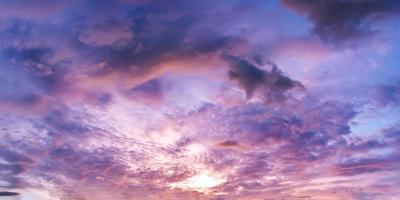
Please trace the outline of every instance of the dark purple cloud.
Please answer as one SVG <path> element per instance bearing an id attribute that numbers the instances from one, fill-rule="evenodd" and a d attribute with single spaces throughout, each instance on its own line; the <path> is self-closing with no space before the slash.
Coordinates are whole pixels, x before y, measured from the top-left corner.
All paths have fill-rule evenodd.
<path id="1" fill-rule="evenodd" d="M 284 5 L 305 15 L 314 23 L 314 31 L 322 38 L 329 41 L 339 41 L 351 38 L 356 38 L 361 36 L 370 35 L 374 33 L 368 26 L 371 22 L 374 23 L 375 21 L 388 16 L 397 14 L 400 10 L 400 3 L 396 0 L 334 0 L 336 1 L 322 0 L 313 1 L 307 0 L 283 0 Z"/>
<path id="2" fill-rule="evenodd" d="M 0 191 L 0 196 L 18 196 L 19 194 L 20 193 L 14 192 L 4 191 Z"/>
<path id="3" fill-rule="evenodd" d="M 234 80 L 237 80 L 244 89 L 246 93 L 246 98 L 251 98 L 254 93 L 256 89 L 261 89 L 261 93 L 265 94 L 266 101 L 281 101 L 287 98 L 285 92 L 294 88 L 303 88 L 302 84 L 299 82 L 291 79 L 282 74 L 282 73 L 275 64 L 271 63 L 272 68 L 270 71 L 266 71 L 257 67 L 253 64 L 250 63 L 245 59 L 229 55 L 226 55 L 222 57 L 230 63 L 229 77 Z"/>
<path id="4" fill-rule="evenodd" d="M 138 99 L 142 97 L 146 98 L 148 100 L 152 100 L 150 99 L 157 100 L 158 100 L 162 98 L 162 92 L 163 90 L 162 85 L 159 80 L 155 79 L 152 79 L 141 84 L 128 91 L 127 90 L 127 94 L 130 98 L 134 98 Z"/>

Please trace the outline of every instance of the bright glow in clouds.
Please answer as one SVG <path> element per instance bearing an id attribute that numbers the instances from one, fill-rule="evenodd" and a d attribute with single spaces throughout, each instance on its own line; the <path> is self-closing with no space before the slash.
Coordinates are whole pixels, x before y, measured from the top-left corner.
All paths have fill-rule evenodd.
<path id="1" fill-rule="evenodd" d="M 212 173 L 210 171 L 206 170 L 201 170 L 193 176 L 187 179 L 180 182 L 169 184 L 173 188 L 178 188 L 186 190 L 191 190 L 200 192 L 205 193 L 210 193 L 212 188 L 217 186 L 225 182 L 227 180 L 218 174 Z"/>
<path id="2" fill-rule="evenodd" d="M 0 199 L 27 200 L 261 200 L 269 199 L 312 200 L 396 200 L 400 199 L 400 38 L 400 0 L 376 0 L 260 0 L 254 1 L 234 0 L 143 0 L 61 1 L 8 0 L 0 2 Z"/>

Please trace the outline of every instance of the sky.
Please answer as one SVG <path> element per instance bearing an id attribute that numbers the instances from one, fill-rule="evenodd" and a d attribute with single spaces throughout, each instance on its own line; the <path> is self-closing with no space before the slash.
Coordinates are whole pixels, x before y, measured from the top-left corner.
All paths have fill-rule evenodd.
<path id="1" fill-rule="evenodd" d="M 11 200 L 336 200 L 400 200 L 400 1 L 394 0 L 161 0 L 0 0 L 0 200 Z"/>

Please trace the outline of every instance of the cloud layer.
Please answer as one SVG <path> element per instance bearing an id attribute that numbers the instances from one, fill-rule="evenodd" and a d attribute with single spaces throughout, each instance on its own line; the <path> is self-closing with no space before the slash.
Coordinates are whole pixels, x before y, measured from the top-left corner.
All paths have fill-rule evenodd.
<path id="1" fill-rule="evenodd" d="M 310 2 L 299 0 L 265 1 L 169 1 L 149 0 L 53 1 L 39 2 L 25 1 L 1 1 L 0 9 L 0 197 L 21 199 L 65 200 L 156 199 L 202 199 L 206 200 L 239 199 L 396 199 L 399 195 L 400 145 L 399 80 L 398 17 L 399 3 L 390 0 L 376 1 L 343 0 Z"/>

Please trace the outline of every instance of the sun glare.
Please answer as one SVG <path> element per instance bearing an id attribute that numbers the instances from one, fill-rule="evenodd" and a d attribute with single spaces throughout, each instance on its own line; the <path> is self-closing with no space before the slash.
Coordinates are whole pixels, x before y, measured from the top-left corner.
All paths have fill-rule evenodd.
<path id="1" fill-rule="evenodd" d="M 205 193 L 209 193 L 211 188 L 215 187 L 225 182 L 226 181 L 224 177 L 218 174 L 213 173 L 207 170 L 205 170 L 183 181 L 175 183 L 169 185 L 173 188 L 177 188 L 186 190 L 190 190 Z"/>

